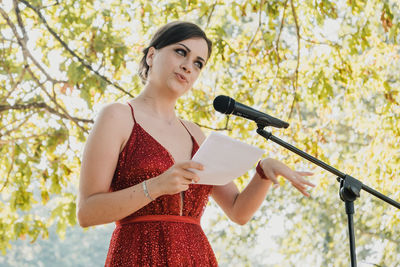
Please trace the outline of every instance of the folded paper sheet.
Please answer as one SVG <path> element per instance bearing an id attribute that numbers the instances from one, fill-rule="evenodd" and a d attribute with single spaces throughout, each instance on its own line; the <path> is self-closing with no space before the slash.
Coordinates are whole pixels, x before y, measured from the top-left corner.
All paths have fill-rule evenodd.
<path id="1" fill-rule="evenodd" d="M 258 148 L 234 139 L 216 132 L 212 132 L 204 142 L 194 156 L 192 160 L 203 164 L 205 169 L 201 171 L 197 170 L 191 170 L 199 175 L 200 180 L 197 184 L 220 185 L 224 185 L 233 180 L 245 174 L 256 162 L 260 158 L 264 152 L 263 150 Z"/>

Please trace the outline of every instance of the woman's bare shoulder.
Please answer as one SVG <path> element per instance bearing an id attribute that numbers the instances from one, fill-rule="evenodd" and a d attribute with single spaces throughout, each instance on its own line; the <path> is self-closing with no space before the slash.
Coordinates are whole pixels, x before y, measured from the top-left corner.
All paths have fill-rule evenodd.
<path id="1" fill-rule="evenodd" d="M 111 103 L 103 106 L 100 111 L 97 115 L 95 121 L 96 124 L 100 123 L 103 124 L 103 123 L 110 124 L 117 126 L 119 125 L 123 125 L 127 123 L 127 121 L 132 121 L 133 124 L 133 122 L 131 112 L 129 107 L 127 104 L 119 103 Z"/>
<path id="2" fill-rule="evenodd" d="M 115 102 L 116 103 L 112 103 L 104 105 L 101 109 L 99 113 L 98 118 L 102 117 L 109 118 L 120 117 L 122 116 L 123 118 L 128 116 L 129 115 L 130 115 L 129 109 L 130 109 L 128 105 L 126 104 Z"/>
<path id="3" fill-rule="evenodd" d="M 134 124 L 129 106 L 127 104 L 119 103 L 110 103 L 102 107 L 100 111 L 96 117 L 95 122 L 94 129 L 98 128 L 106 131 L 115 135 L 118 135 L 120 138 L 125 139 L 126 135 L 129 135 L 130 130 Z"/>
<path id="4" fill-rule="evenodd" d="M 206 137 L 200 126 L 195 123 L 192 122 L 187 120 L 182 120 L 188 128 L 188 129 L 193 136 L 195 138 L 199 145 L 204 141 Z"/>

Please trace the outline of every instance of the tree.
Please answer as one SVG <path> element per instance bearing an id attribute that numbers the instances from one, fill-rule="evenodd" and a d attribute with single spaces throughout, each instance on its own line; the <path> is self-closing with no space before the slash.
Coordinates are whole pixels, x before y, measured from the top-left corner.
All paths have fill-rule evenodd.
<path id="1" fill-rule="evenodd" d="M 264 1 L 201 1 L 197 0 L 161 1 L 154 5 L 147 1 L 77 1 L 42 1 L 8 0 L 0 5 L 1 56 L 0 61 L 0 174 L 2 200 L 0 221 L 1 247 L 4 253 L 11 240 L 28 236 L 34 241 L 39 237 L 48 237 L 48 227 L 56 223 L 61 237 L 67 227 L 76 223 L 75 212 L 76 185 L 78 181 L 81 149 L 98 110 L 104 103 L 129 99 L 140 91 L 140 80 L 135 74 L 142 49 L 158 26 L 177 19 L 194 21 L 200 25 L 214 42 L 214 51 L 203 77 L 179 103 L 178 110 L 182 117 L 198 123 L 205 131 L 224 130 L 231 136 L 264 148 L 274 157 L 280 158 L 293 167 L 313 167 L 300 158 L 255 136 L 255 125 L 242 119 L 215 114 L 211 106 L 212 99 L 219 94 L 228 94 L 241 102 L 267 111 L 290 122 L 290 128 L 276 135 L 394 199 L 399 201 L 400 147 L 400 107 L 399 4 L 395 0 L 377 1 L 282 0 Z M 284 256 L 283 263 L 316 262 L 322 265 L 345 265 L 349 258 L 337 256 L 347 250 L 347 233 L 343 208 L 337 197 L 338 186 L 333 176 L 317 169 L 314 181 L 318 186 L 312 193 L 312 199 L 305 199 L 285 185 L 267 197 L 266 203 L 248 226 L 242 228 L 239 236 L 236 227 L 208 232 L 212 240 L 237 248 L 218 254 L 220 262 L 231 261 L 253 264 L 260 258 L 249 258 L 239 242 L 254 240 L 254 235 L 272 215 L 271 209 L 285 218 L 285 235 L 279 240 Z M 400 216 L 397 210 L 364 193 L 356 204 L 356 233 L 359 258 L 381 265 L 391 265 L 400 262 L 400 247 L 397 240 Z M 50 214 L 35 212 L 37 206 L 47 206 Z M 248 175 L 237 180 L 239 187 L 246 185 Z M 213 222 L 216 226 L 225 223 L 223 217 Z M 373 246 L 379 243 L 386 244 L 385 250 Z"/>

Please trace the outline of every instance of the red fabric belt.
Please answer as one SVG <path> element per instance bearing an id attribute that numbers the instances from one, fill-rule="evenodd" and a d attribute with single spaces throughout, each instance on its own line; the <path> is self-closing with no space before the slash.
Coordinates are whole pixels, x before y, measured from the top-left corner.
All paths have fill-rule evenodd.
<path id="1" fill-rule="evenodd" d="M 116 225 L 118 226 L 139 222 L 154 222 L 158 221 L 169 222 L 178 222 L 189 223 L 193 224 L 200 225 L 200 218 L 196 218 L 187 216 L 169 215 L 143 215 L 145 216 L 134 217 L 126 219 L 124 219 L 120 221 L 116 221 Z"/>

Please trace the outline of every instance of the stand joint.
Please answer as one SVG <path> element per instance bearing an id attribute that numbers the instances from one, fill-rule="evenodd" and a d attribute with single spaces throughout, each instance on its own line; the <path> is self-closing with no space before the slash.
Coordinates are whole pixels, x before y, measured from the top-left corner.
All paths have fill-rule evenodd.
<path id="1" fill-rule="evenodd" d="M 337 178 L 340 179 L 340 190 L 339 194 L 342 201 L 353 201 L 360 196 L 360 192 L 362 188 L 362 183 L 358 180 L 348 175 L 343 176 L 345 177 Z"/>

